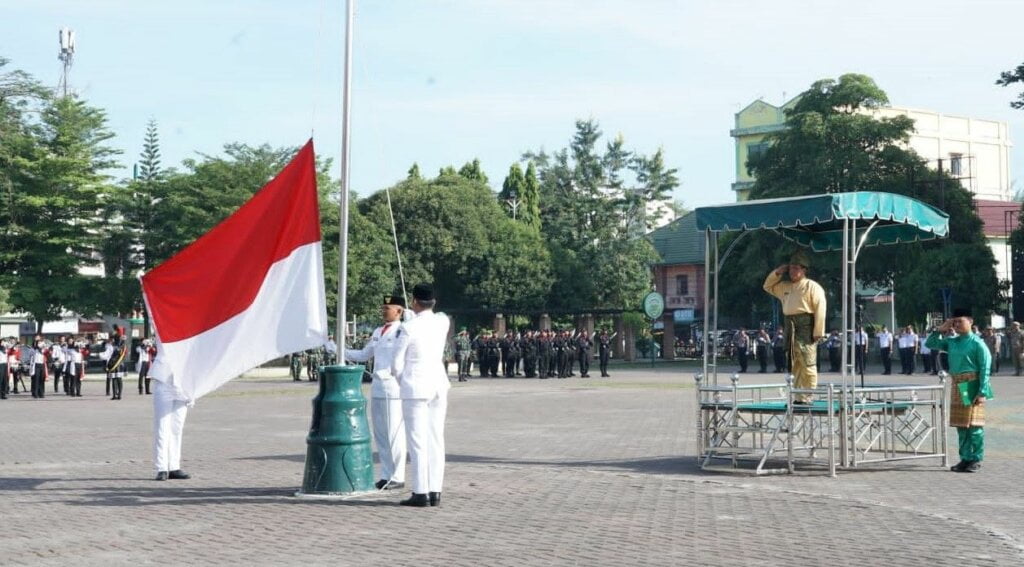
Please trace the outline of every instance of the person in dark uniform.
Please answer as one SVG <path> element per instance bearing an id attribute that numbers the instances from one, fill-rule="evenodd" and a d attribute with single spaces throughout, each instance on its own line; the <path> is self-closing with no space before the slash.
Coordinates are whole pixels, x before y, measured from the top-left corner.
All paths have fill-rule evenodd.
<path id="1" fill-rule="evenodd" d="M 512 376 L 521 376 L 522 374 L 520 367 L 523 354 L 523 339 L 517 332 L 511 339 L 510 351 Z"/>
<path id="2" fill-rule="evenodd" d="M 764 328 L 759 330 L 758 335 L 755 339 L 755 353 L 759 366 L 759 373 L 767 373 L 768 355 L 771 345 L 771 337 Z"/>
<path id="3" fill-rule="evenodd" d="M 537 364 L 538 360 L 538 355 L 537 340 L 533 331 L 527 331 L 521 341 L 523 358 L 523 370 L 526 378 L 531 378 L 536 377 Z"/>
<path id="4" fill-rule="evenodd" d="M 599 361 L 599 368 L 601 373 L 601 377 L 609 377 L 608 370 L 608 364 L 612 345 L 611 342 L 614 335 L 610 336 L 605 328 L 597 338 Z"/>
<path id="5" fill-rule="evenodd" d="M 581 377 L 585 378 L 589 378 L 589 368 L 592 355 L 591 354 L 593 343 L 590 337 L 584 329 L 580 329 L 576 342 L 577 356 Z"/>
<path id="6" fill-rule="evenodd" d="M 826 342 L 831 372 L 836 372 L 840 371 L 841 359 L 840 345 L 841 341 L 838 331 L 833 330 Z"/>
<path id="7" fill-rule="evenodd" d="M 27 347 L 29 351 L 30 358 L 31 384 L 31 390 L 33 398 L 45 398 L 45 382 L 47 378 L 47 368 L 45 346 L 41 338 L 39 337 L 31 347 Z"/>
<path id="8" fill-rule="evenodd" d="M 746 373 L 748 366 L 748 354 L 750 346 L 750 337 L 747 335 L 745 327 L 740 327 L 738 331 L 734 334 L 732 342 L 735 349 L 738 362 L 740 366 L 739 373 Z"/>
<path id="9" fill-rule="evenodd" d="M 514 377 L 514 365 L 512 353 L 514 339 L 511 331 L 508 331 L 499 343 L 499 348 L 501 356 L 501 373 L 503 377 Z"/>
<path id="10" fill-rule="evenodd" d="M 576 361 L 576 337 L 574 332 L 567 330 L 565 332 L 566 364 L 567 368 L 566 374 L 569 378 L 575 376 L 574 370 Z"/>
<path id="11" fill-rule="evenodd" d="M 782 328 L 779 328 L 772 342 L 772 348 L 774 367 L 775 365 L 774 371 L 779 373 L 788 371 L 785 353 L 785 336 Z"/>
<path id="12" fill-rule="evenodd" d="M 571 367 L 571 348 L 570 344 L 572 340 L 569 331 L 563 330 L 560 334 L 560 338 L 558 344 L 558 360 L 559 378 L 569 378 Z"/>
<path id="13" fill-rule="evenodd" d="M 480 332 L 472 342 L 471 345 L 475 353 L 478 372 L 480 377 L 486 377 L 487 373 L 486 344 L 486 339 L 489 333 L 486 329 Z"/>
<path id="14" fill-rule="evenodd" d="M 486 341 L 487 372 L 490 377 L 498 377 L 500 355 L 500 346 L 498 338 L 496 334 L 490 334 Z"/>
<path id="15" fill-rule="evenodd" d="M 552 352 L 552 346 L 548 331 L 541 331 L 537 339 L 538 357 L 538 374 L 540 379 L 546 379 L 550 377 Z"/>

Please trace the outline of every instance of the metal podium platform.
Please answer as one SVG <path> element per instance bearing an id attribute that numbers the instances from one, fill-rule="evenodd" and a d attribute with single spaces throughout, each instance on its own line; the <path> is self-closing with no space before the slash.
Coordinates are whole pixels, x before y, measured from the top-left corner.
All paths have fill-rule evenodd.
<path id="1" fill-rule="evenodd" d="M 738 375 L 732 375 L 731 386 L 704 385 L 703 374 L 695 375 L 697 402 L 698 461 L 703 470 L 748 471 L 758 475 L 793 473 L 798 466 L 825 470 L 834 476 L 838 467 L 853 468 L 870 463 L 931 459 L 937 465 L 946 466 L 946 376 L 943 372 L 938 385 L 868 385 L 860 387 L 829 383 L 810 391 L 793 388 L 791 376 L 785 383 L 740 385 Z M 809 404 L 793 403 L 796 396 L 813 394 L 816 400 Z"/>

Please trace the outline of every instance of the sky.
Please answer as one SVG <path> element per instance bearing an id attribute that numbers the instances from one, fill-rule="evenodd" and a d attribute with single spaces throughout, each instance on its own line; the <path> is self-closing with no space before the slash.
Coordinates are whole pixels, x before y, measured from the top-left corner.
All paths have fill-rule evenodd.
<path id="1" fill-rule="evenodd" d="M 737 111 L 758 98 L 779 105 L 818 80 L 856 71 L 873 77 L 895 105 L 1009 122 L 1011 140 L 1024 139 L 1024 113 L 1008 106 L 1023 88 L 994 86 L 1000 72 L 1024 62 L 1020 33 L 1024 0 L 858 0 L 675 0 L 360 0 L 356 6 L 353 59 L 351 187 L 364 196 L 401 180 L 415 161 L 426 175 L 479 158 L 495 189 L 524 151 L 567 147 L 577 119 L 596 119 L 608 140 L 621 133 L 628 148 L 649 156 L 660 148 L 682 182 L 674 195 L 688 207 L 734 202 L 735 144 L 729 135 Z M 124 169 L 113 173 L 124 178 L 139 155 L 147 121 L 156 119 L 165 166 L 201 154 L 218 155 L 226 142 L 299 147 L 312 133 L 319 153 L 340 160 L 344 0 L 0 0 L 0 56 L 50 86 L 59 80 L 58 31 L 63 25 L 76 30 L 77 51 L 69 82 L 81 97 L 106 111 Z M 1024 172 L 1024 146 L 1018 143 L 1011 153 L 1011 180 Z"/>

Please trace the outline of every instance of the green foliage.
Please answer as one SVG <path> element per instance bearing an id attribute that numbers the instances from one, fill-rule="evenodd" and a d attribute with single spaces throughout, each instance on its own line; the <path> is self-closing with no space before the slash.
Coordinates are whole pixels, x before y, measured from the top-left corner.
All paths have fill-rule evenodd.
<path id="1" fill-rule="evenodd" d="M 459 175 L 469 180 L 479 182 L 485 185 L 488 183 L 488 179 L 485 173 L 483 171 L 479 159 L 475 159 L 471 162 L 467 162 L 458 172 Z"/>
<path id="2" fill-rule="evenodd" d="M 747 163 L 758 179 L 751 191 L 751 199 L 782 197 L 861 190 L 884 191 L 910 196 L 945 210 L 950 216 L 950 238 L 940 241 L 864 249 L 858 259 L 857 279 L 885 290 L 895 284 L 898 315 L 902 320 L 919 320 L 927 311 L 942 311 L 940 287 L 952 287 L 954 296 L 979 313 L 995 308 L 1000 294 L 994 271 L 994 259 L 983 235 L 981 222 L 974 210 L 971 194 L 952 177 L 931 168 L 911 150 L 901 147 L 913 130 L 913 122 L 905 117 L 877 119 L 862 111 L 886 104 L 888 99 L 869 77 L 849 73 L 838 80 L 816 81 L 787 114 L 787 128 L 769 137 L 772 144 L 761 156 Z M 746 236 L 723 267 L 721 278 L 722 312 L 746 320 L 753 325 L 770 317 L 771 305 L 768 294 L 757 293 L 767 272 L 785 260 L 795 247 L 775 234 L 761 232 Z M 841 287 L 839 253 L 813 255 L 810 277 L 820 282 L 829 294 L 830 311 L 837 314 L 842 305 L 834 295 Z M 955 272 L 956 262 L 970 255 L 971 281 Z M 725 247 L 735 236 L 722 240 Z M 939 271 L 936 267 L 947 267 L 951 272 Z"/>
<path id="3" fill-rule="evenodd" d="M 7 187 L 4 227 L 5 245 L 2 257 L 4 285 L 10 291 L 10 302 L 14 309 L 29 312 L 37 322 L 56 319 L 64 309 L 87 311 L 90 304 L 89 283 L 78 267 L 96 263 L 102 219 L 97 212 L 110 189 L 105 171 L 114 166 L 113 158 L 118 152 L 105 144 L 113 136 L 106 127 L 106 116 L 102 111 L 72 97 L 41 101 L 38 121 L 30 120 L 5 101 L 6 110 L 15 110 L 15 122 L 3 125 L 10 135 L 5 137 L 2 175 Z"/>
<path id="4" fill-rule="evenodd" d="M 457 175 L 444 175 L 428 182 L 405 181 L 390 189 L 394 214 L 407 285 L 422 281 L 432 281 L 444 309 L 511 308 L 540 308 L 551 286 L 549 255 L 538 235 L 508 218 L 487 186 L 480 181 Z M 382 191 L 360 202 L 360 209 L 378 226 L 390 226 L 386 196 Z"/>
<path id="5" fill-rule="evenodd" d="M 413 181 L 423 179 L 418 164 L 414 162 L 408 171 L 407 180 Z"/>
<path id="6" fill-rule="evenodd" d="M 1024 62 L 1012 70 L 1000 73 L 1000 77 L 995 84 L 1002 86 L 1009 86 L 1016 83 L 1024 83 Z M 1024 91 L 1018 94 L 1017 100 L 1010 102 L 1010 106 L 1015 109 L 1024 109 Z"/>
<path id="7" fill-rule="evenodd" d="M 528 163 L 524 178 L 524 182 L 523 191 L 520 197 L 522 201 L 518 215 L 518 219 L 524 224 L 536 230 L 540 230 L 541 225 L 539 204 L 540 198 L 540 187 L 535 167 L 532 161 Z"/>
<path id="8" fill-rule="evenodd" d="M 654 219 L 647 213 L 647 202 L 665 200 L 677 185 L 676 170 L 666 168 L 661 150 L 649 157 L 627 150 L 621 135 L 606 144 L 603 153 L 597 149 L 602 135 L 597 122 L 590 120 L 576 122 L 576 131 L 569 146 L 552 154 L 544 152 L 529 152 L 523 157 L 536 167 L 539 182 L 541 228 L 552 253 L 556 280 L 551 305 L 566 309 L 607 308 L 635 308 L 650 287 L 649 264 L 657 258 L 652 246 L 641 236 Z"/>
<path id="9" fill-rule="evenodd" d="M 161 175 L 160 162 L 159 139 L 156 121 L 151 119 L 148 123 L 143 145 L 143 150 L 140 156 L 138 178 L 143 181 L 154 181 Z"/>

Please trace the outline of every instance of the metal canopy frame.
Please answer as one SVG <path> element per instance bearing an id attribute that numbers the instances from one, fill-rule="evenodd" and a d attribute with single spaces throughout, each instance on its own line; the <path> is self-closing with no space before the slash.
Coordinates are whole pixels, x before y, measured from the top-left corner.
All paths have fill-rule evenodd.
<path id="1" fill-rule="evenodd" d="M 702 372 L 707 384 L 718 386 L 718 366 L 716 356 L 718 346 L 719 286 L 720 270 L 736 246 L 747 234 L 757 230 L 772 230 L 791 240 L 794 228 L 803 233 L 815 233 L 817 228 L 830 233 L 841 232 L 842 255 L 841 364 L 842 387 L 845 391 L 853 374 L 854 354 L 856 262 L 872 231 L 881 224 L 885 228 L 883 235 L 894 226 L 913 225 L 929 238 L 941 238 L 948 235 L 948 214 L 909 197 L 877 192 L 854 192 L 838 194 L 744 202 L 725 206 L 733 213 L 748 207 L 756 211 L 759 206 L 768 214 L 755 225 L 738 224 L 726 225 L 716 230 L 709 223 L 705 230 L 705 258 L 704 331 Z M 851 210 L 832 209 L 829 216 L 816 216 L 812 219 L 777 218 L 770 216 L 786 210 L 785 204 L 791 203 L 796 207 L 813 200 L 830 197 Z M 720 254 L 719 237 L 721 232 L 737 232 L 742 233 Z M 934 218 L 914 219 L 912 212 L 919 207 Z M 887 242 L 877 239 L 872 244 L 907 242 L 898 238 Z M 858 206 L 866 203 L 879 203 L 878 210 Z M 813 244 L 796 241 L 800 245 L 814 249 Z M 923 238 L 915 235 L 914 240 Z"/>

